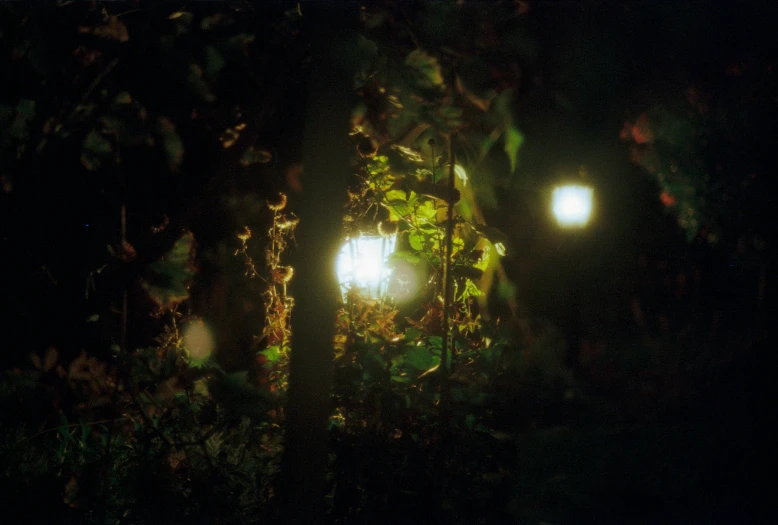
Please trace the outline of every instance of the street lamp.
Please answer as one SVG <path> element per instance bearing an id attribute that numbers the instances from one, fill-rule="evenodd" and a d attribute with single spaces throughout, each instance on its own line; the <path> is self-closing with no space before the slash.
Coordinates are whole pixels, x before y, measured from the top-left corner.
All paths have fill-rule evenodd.
<path id="1" fill-rule="evenodd" d="M 566 228 L 578 228 L 586 226 L 591 216 L 593 191 L 592 187 L 576 184 L 569 184 L 556 187 L 553 191 L 552 206 L 553 212 L 560 226 Z"/>
<path id="2" fill-rule="evenodd" d="M 355 292 L 365 299 L 378 299 L 383 298 L 387 291 L 391 270 L 387 265 L 387 260 L 390 254 L 394 252 L 396 241 L 396 235 L 385 236 L 372 234 L 358 234 L 357 236 L 349 237 L 342 246 L 336 261 L 336 271 L 344 302 L 346 302 L 349 292 Z"/>
<path id="3" fill-rule="evenodd" d="M 568 238 L 566 243 L 568 248 L 567 255 L 568 264 L 566 273 L 567 303 L 567 309 L 564 329 L 567 342 L 566 362 L 574 371 L 578 368 L 580 359 L 581 329 L 581 293 L 579 288 L 581 257 L 580 244 L 576 238 Z M 552 206 L 553 212 L 560 227 L 570 230 L 583 228 L 588 224 L 592 211 L 593 188 L 580 184 L 568 184 L 556 187 L 553 191 Z"/>

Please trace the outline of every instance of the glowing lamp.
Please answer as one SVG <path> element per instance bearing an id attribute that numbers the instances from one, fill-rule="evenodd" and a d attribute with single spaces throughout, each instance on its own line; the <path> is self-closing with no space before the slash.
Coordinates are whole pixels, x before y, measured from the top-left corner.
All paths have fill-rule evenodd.
<path id="1" fill-rule="evenodd" d="M 591 187 L 579 185 L 564 185 L 554 189 L 552 202 L 553 212 L 559 225 L 563 227 L 573 228 L 586 226 L 590 218 L 592 210 L 593 189 Z"/>
<path id="2" fill-rule="evenodd" d="M 360 234 L 361 235 L 347 239 L 341 248 L 336 263 L 336 270 L 344 302 L 347 301 L 348 294 L 355 291 L 362 297 L 368 299 L 380 299 L 386 294 L 392 270 L 387 266 L 387 260 L 390 254 L 394 251 L 396 243 L 396 235 L 385 236 Z"/>

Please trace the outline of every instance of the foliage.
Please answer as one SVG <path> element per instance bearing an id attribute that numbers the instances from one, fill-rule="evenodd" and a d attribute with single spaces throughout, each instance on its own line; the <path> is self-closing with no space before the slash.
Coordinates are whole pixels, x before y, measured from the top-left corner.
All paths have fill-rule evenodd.
<path id="1" fill-rule="evenodd" d="M 36 328 L 42 331 L 46 303 L 56 304 L 66 330 L 48 336 L 62 341 L 41 352 L 33 340 L 21 344 L 34 348 L 27 363 L 1 375 L 0 410 L 4 416 L 0 439 L 0 489 L 10 497 L 3 515 L 17 522 L 146 523 L 190 521 L 232 523 L 254 522 L 272 514 L 282 441 L 283 410 L 277 392 L 256 388 L 246 372 L 226 373 L 186 336 L 191 326 L 208 327 L 193 311 L 192 294 L 204 256 L 196 251 L 204 229 L 193 225 L 192 198 L 211 176 L 209 151 L 224 152 L 239 150 L 230 166 L 266 166 L 272 157 L 240 110 L 248 98 L 234 87 L 238 78 L 250 77 L 255 66 L 249 59 L 255 36 L 247 31 L 263 14 L 247 17 L 239 2 L 174 12 L 169 5 L 126 6 L 63 2 L 56 6 L 0 5 L 0 46 L 3 50 L 2 68 L 13 78 L 0 93 L 0 176 L 4 209 L 37 208 L 35 221 L 10 232 L 24 246 L 29 236 L 33 254 L 20 249 L 22 262 L 43 267 L 49 276 L 43 301 L 26 280 L 19 283 L 34 306 Z M 260 36 L 287 45 L 289 17 L 280 17 L 274 30 Z M 68 298 L 58 305 L 52 296 Z M 20 263 L 23 278 L 30 272 Z"/>
<path id="2" fill-rule="evenodd" d="M 367 300 L 351 292 L 337 317 L 334 403 L 337 408 L 330 421 L 334 446 L 332 514 L 359 520 L 369 519 L 375 512 L 401 519 L 412 507 L 467 523 L 492 495 L 510 486 L 511 447 L 499 439 L 490 415 L 498 400 L 494 390 L 501 377 L 513 375 L 516 350 L 498 323 L 482 322 L 476 300 L 483 293 L 478 284 L 491 259 L 504 254 L 503 236 L 497 230 L 467 219 L 458 209 L 470 170 L 467 163 L 451 160 L 474 144 L 473 169 L 501 139 L 511 172 L 516 170 L 522 136 L 513 123 L 513 102 L 518 85 L 510 70 L 528 58 L 522 50 L 491 47 L 488 39 L 510 26 L 514 32 L 522 16 L 512 7 L 492 4 L 476 8 L 428 2 L 415 7 L 378 4 L 364 10 L 363 69 L 355 84 L 362 100 L 353 113 L 353 137 L 359 154 L 345 222 L 345 236 L 372 233 L 397 237 L 397 249 L 390 257 L 389 300 Z M 444 300 L 446 258 L 452 291 L 449 305 Z M 494 463 L 469 462 L 468 453 L 474 458 L 492 455 Z M 445 251 L 448 225 L 454 235 L 450 254 Z M 498 81 L 483 82 L 483 72 L 490 71 Z M 454 171 L 457 188 L 449 189 L 450 172 Z M 466 478 L 474 491 L 460 491 Z M 510 17 L 510 24 L 500 21 L 501 14 Z"/>
<path id="3" fill-rule="evenodd" d="M 272 223 L 268 230 L 264 251 L 264 267 L 260 273 L 249 253 L 248 242 L 253 234 L 248 227 L 237 236 L 243 245 L 234 254 L 241 254 L 245 257 L 247 275 L 251 278 L 259 278 L 266 284 L 263 295 L 265 318 L 265 325 L 261 335 L 254 346 L 260 348 L 255 352 L 256 370 L 255 383 L 271 392 L 284 393 L 288 385 L 288 366 L 291 336 L 290 321 L 294 300 L 287 292 L 287 286 L 293 277 L 294 267 L 282 264 L 282 255 L 293 241 L 294 229 L 300 220 L 292 214 L 282 213 L 287 204 L 287 195 L 281 192 L 276 198 L 266 203 L 268 208 L 272 213 Z"/>
<path id="4" fill-rule="evenodd" d="M 767 175 L 772 161 L 766 153 L 772 140 L 762 133 L 776 109 L 769 90 L 774 81 L 770 64 L 754 63 L 751 68 L 744 65 L 730 66 L 709 85 L 691 86 L 683 94 L 655 105 L 632 122 L 626 122 L 620 137 L 630 144 L 631 160 L 653 176 L 659 185 L 661 203 L 676 216 L 689 241 L 699 237 L 711 245 L 723 245 L 740 254 L 740 258 L 764 259 L 775 232 L 772 224 L 765 221 L 757 201 L 771 187 Z"/>
<path id="5" fill-rule="evenodd" d="M 86 523 L 125 520 L 134 523 L 157 523 L 161 512 L 170 519 L 224 519 L 232 523 L 246 523 L 269 511 L 280 457 L 282 436 L 277 401 L 248 384 L 246 375 L 227 374 L 211 361 L 196 364 L 180 328 L 196 321 L 168 303 L 167 324 L 154 346 L 125 352 L 117 347 L 113 359 L 101 360 L 84 352 L 71 362 L 60 362 L 57 350 L 51 347 L 43 356 L 31 354 L 33 368 L 5 373 L 1 401 L 4 413 L 26 419 L 27 429 L 40 429 L 32 435 L 19 426 L 3 427 L 2 486 L 5 493 L 16 495 L 16 508 L 6 509 L 6 516 L 25 515 L 28 520 L 53 520 L 63 512 Z M 46 497 L 64 495 L 33 511 L 27 496 L 45 490 Z M 150 290 L 151 295 L 182 298 L 175 282 Z M 153 264 L 171 271 L 187 262 L 173 257 Z"/>

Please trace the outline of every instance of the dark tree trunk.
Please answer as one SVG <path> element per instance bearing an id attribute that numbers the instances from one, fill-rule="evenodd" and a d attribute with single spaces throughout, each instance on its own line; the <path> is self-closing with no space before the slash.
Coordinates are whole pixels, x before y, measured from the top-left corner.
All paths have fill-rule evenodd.
<path id="1" fill-rule="evenodd" d="M 319 524 L 324 522 L 324 478 L 327 465 L 327 422 L 331 407 L 332 367 L 332 342 L 339 291 L 335 276 L 335 264 L 346 198 L 347 176 L 350 170 L 348 133 L 350 111 L 353 105 L 353 76 L 350 57 L 354 48 L 358 13 L 349 3 L 310 2 L 303 4 L 302 12 L 311 40 L 311 59 L 304 135 L 303 172 L 300 191 L 290 196 L 290 209 L 301 218 L 295 234 L 297 243 L 292 255 L 295 272 L 292 284 L 295 305 L 292 317 L 292 345 L 289 396 L 286 412 L 286 442 L 282 467 L 281 522 L 293 524 Z"/>

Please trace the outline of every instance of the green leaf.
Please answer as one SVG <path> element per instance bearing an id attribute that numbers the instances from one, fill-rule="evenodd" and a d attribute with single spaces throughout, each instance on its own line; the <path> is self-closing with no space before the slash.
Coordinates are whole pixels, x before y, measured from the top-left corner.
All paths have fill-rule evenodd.
<path id="1" fill-rule="evenodd" d="M 82 145 L 81 158 L 81 162 L 88 170 L 93 171 L 97 170 L 102 164 L 110 160 L 114 160 L 114 155 L 111 143 L 100 133 L 93 128 L 86 137 Z"/>
<path id="2" fill-rule="evenodd" d="M 412 346 L 406 351 L 405 362 L 420 371 L 426 371 L 436 366 L 440 363 L 440 357 L 433 354 L 431 350 L 424 346 Z"/>
<path id="3" fill-rule="evenodd" d="M 203 69 L 197 64 L 192 62 L 189 66 L 186 76 L 186 81 L 191 90 L 193 91 L 204 100 L 208 102 L 212 102 L 216 100 L 216 98 L 213 94 L 209 85 L 203 78 Z"/>
<path id="4" fill-rule="evenodd" d="M 195 274 L 194 259 L 195 240 L 191 232 L 187 232 L 179 238 L 171 249 L 159 260 L 149 265 L 150 274 L 143 284 L 149 295 L 162 309 L 168 309 L 185 300 L 189 297 L 189 285 Z"/>
<path id="5" fill-rule="evenodd" d="M 411 70 L 418 86 L 424 89 L 442 89 L 445 87 L 440 65 L 437 59 L 419 48 L 406 55 L 405 63 Z"/>
<path id="6" fill-rule="evenodd" d="M 464 292 L 463 293 L 463 298 L 474 297 L 479 297 L 484 295 L 484 294 L 475 283 L 471 279 L 467 279 Z"/>
<path id="7" fill-rule="evenodd" d="M 505 147 L 505 151 L 509 159 L 512 173 L 516 170 L 517 164 L 517 154 L 519 149 L 523 143 L 524 137 L 522 133 L 513 125 L 508 125 L 505 130 L 504 137 Z"/>
<path id="8" fill-rule="evenodd" d="M 175 124 L 165 116 L 157 118 L 157 130 L 161 137 L 164 151 L 168 161 L 169 170 L 174 173 L 178 172 L 178 169 L 183 161 L 184 151 L 183 141 L 181 139 L 175 128 Z"/>
<path id="9" fill-rule="evenodd" d="M 404 337 L 406 341 L 415 341 L 423 335 L 423 331 L 417 328 L 411 327 L 404 332 Z"/>
<path id="10" fill-rule="evenodd" d="M 411 264 L 416 264 L 421 261 L 421 257 L 417 254 L 409 251 L 398 251 L 393 253 L 389 257 L 389 261 L 403 261 L 407 262 Z"/>
<path id="11" fill-rule="evenodd" d="M 416 231 L 411 231 L 408 238 L 411 248 L 417 251 L 421 251 L 424 249 L 425 237 L 424 235 Z"/>
<path id="12" fill-rule="evenodd" d="M 265 356 L 268 362 L 274 363 L 278 361 L 281 356 L 281 352 L 278 345 L 273 345 L 264 350 L 259 353 Z"/>

